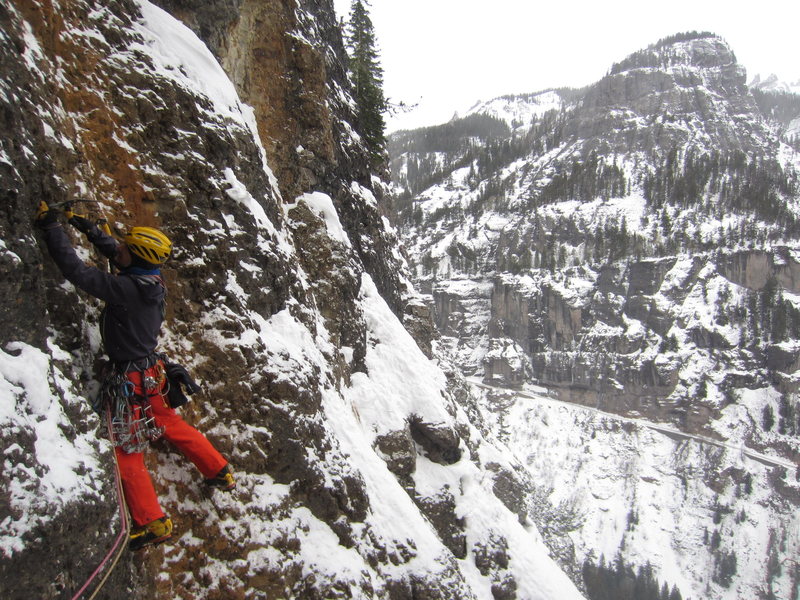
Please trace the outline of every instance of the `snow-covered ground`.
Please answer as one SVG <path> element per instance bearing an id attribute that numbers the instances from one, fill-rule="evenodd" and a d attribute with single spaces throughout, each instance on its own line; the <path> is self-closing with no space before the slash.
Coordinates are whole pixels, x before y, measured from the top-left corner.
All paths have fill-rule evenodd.
<path id="1" fill-rule="evenodd" d="M 539 93 L 521 96 L 505 96 L 484 102 L 478 102 L 468 110 L 465 116 L 476 114 L 485 114 L 505 121 L 510 127 L 522 129 L 530 125 L 535 118 L 540 117 L 550 110 L 557 110 L 563 106 L 563 101 L 559 94 L 551 89 Z"/>
<path id="2" fill-rule="evenodd" d="M 415 415 L 428 423 L 455 424 L 454 418 L 445 410 L 441 400 L 445 395 L 446 380 L 435 362 L 426 358 L 380 296 L 367 275 L 362 280 L 361 300 L 367 318 L 370 347 L 366 360 L 368 373 L 355 375 L 343 398 L 329 395 L 325 412 L 334 430 L 360 469 L 372 497 L 382 499 L 369 518 L 376 521 L 376 531 L 393 532 L 395 539 L 411 538 L 418 546 L 420 554 L 415 562 L 420 568 L 433 569 L 447 552 L 428 524 L 374 451 L 375 437 L 402 429 L 409 415 Z M 423 457 L 418 458 L 414 478 L 417 493 L 424 496 L 435 496 L 445 490 L 454 495 L 457 515 L 465 521 L 467 542 L 470 547 L 487 542 L 501 531 L 508 541 L 511 560 L 509 570 L 516 583 L 519 597 L 533 600 L 541 598 L 582 598 L 574 586 L 553 561 L 536 529 L 521 526 L 515 514 L 508 510 L 492 492 L 493 482 L 466 451 L 459 462 L 448 466 L 435 463 Z M 457 562 L 477 599 L 492 600 L 491 582 L 481 575 L 470 559 Z"/>
<path id="3" fill-rule="evenodd" d="M 552 501 L 577 506 L 585 521 L 572 535 L 580 559 L 597 563 L 602 555 L 607 564 L 620 554 L 626 563 L 638 568 L 650 562 L 659 581 L 678 586 L 683 598 L 716 598 L 727 600 L 758 597 L 759 592 L 771 588 L 776 598 L 794 598 L 799 584 L 793 570 L 800 552 L 800 517 L 790 502 L 776 494 L 772 482 L 776 476 L 790 489 L 799 489 L 790 460 L 762 457 L 743 448 L 681 434 L 664 427 L 559 402 L 547 396 L 546 390 L 517 393 L 499 392 L 506 400 L 499 403 L 484 392 L 484 411 L 507 446 L 527 466 L 534 480 L 552 489 Z M 735 555 L 736 572 L 728 586 L 718 584 L 720 555 Z M 786 566 L 779 575 L 769 575 L 767 562 L 773 555 Z"/>
<path id="4" fill-rule="evenodd" d="M 21 342 L 11 342 L 0 353 L 0 429 L 20 432 L 20 440 L 3 449 L 5 475 L 10 483 L 7 498 L 9 509 L 17 518 L 6 517 L 0 524 L 0 552 L 8 557 L 24 548 L 26 535 L 54 520 L 73 502 L 90 502 L 99 497 L 103 491 L 100 486 L 102 466 L 99 461 L 100 454 L 109 452 L 110 448 L 98 440 L 93 432 L 80 434 L 72 441 L 65 433 L 73 428 L 64 409 L 79 410 L 88 418 L 89 410 L 85 400 L 74 393 L 69 379 L 52 359 L 69 360 L 70 356 L 53 343 L 49 346 L 52 356 Z M 65 406 L 51 391 L 51 385 L 62 392 Z"/>

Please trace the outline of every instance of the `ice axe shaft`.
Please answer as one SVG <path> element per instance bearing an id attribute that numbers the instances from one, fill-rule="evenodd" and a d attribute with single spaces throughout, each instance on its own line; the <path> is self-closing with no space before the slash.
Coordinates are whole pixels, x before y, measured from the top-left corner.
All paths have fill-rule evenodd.
<path id="1" fill-rule="evenodd" d="M 54 203 L 47 205 L 51 208 L 62 208 L 67 207 L 67 210 L 72 204 L 79 203 L 101 203 L 97 200 L 81 199 L 75 199 Z"/>
<path id="2" fill-rule="evenodd" d="M 54 203 L 48 205 L 43 200 L 40 204 L 40 211 L 43 204 L 46 210 L 49 208 L 54 208 L 58 209 L 63 208 L 65 216 L 69 221 L 75 214 L 72 210 L 72 205 L 78 203 L 91 203 L 100 204 L 100 202 L 96 200 L 82 199 L 75 199 Z M 94 222 L 100 227 L 102 231 L 108 235 L 112 235 L 112 231 L 106 218 L 100 218 Z"/>

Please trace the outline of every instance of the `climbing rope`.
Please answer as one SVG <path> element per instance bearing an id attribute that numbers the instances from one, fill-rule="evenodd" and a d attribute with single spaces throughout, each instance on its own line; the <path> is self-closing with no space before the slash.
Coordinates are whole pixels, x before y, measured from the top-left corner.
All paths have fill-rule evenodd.
<path id="1" fill-rule="evenodd" d="M 115 485 L 120 517 L 121 529 L 112 547 L 91 575 L 76 593 L 71 600 L 78 600 L 106 565 L 110 562 L 110 566 L 87 600 L 93 600 L 104 585 L 116 566 L 125 548 L 123 541 L 127 539 L 130 533 L 130 526 L 122 489 L 121 477 L 115 451 L 114 449 L 114 465 Z M 106 410 L 107 424 L 110 438 L 114 445 L 111 411 L 110 405 Z"/>

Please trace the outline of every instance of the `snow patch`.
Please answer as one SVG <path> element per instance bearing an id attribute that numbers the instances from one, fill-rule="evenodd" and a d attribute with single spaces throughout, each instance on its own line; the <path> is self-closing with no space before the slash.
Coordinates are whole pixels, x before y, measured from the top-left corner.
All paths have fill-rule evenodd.
<path id="1" fill-rule="evenodd" d="M 3 469 L 9 480 L 7 500 L 16 519 L 6 518 L 0 525 L 0 549 L 7 557 L 25 548 L 24 537 L 44 522 L 57 518 L 63 508 L 71 502 L 78 502 L 87 496 L 98 496 L 98 491 L 94 487 L 94 480 L 101 477 L 93 434 L 75 434 L 74 439 L 68 439 L 66 432 L 74 430 L 54 389 L 60 390 L 66 400 L 72 403 L 83 402 L 80 398 L 70 394 L 70 381 L 52 364 L 49 354 L 22 342 L 10 342 L 0 354 L 0 428 L 20 430 L 31 443 L 32 453 L 15 443 L 4 449 Z M 51 344 L 54 354 L 61 353 L 60 349 Z"/>
<path id="2" fill-rule="evenodd" d="M 341 224 L 338 214 L 332 200 L 328 195 L 321 192 L 314 192 L 301 195 L 297 198 L 296 203 L 304 203 L 313 213 L 324 221 L 329 236 L 347 247 L 351 247 L 350 241 L 344 229 Z M 294 205 L 289 204 L 284 207 L 285 215 Z"/>

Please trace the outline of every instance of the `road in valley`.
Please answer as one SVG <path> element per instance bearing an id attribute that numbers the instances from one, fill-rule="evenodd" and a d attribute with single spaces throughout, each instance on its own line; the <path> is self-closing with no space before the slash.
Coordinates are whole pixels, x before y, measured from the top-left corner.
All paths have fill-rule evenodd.
<path id="1" fill-rule="evenodd" d="M 790 473 L 800 468 L 797 464 L 790 460 L 763 454 L 747 448 L 740 444 L 735 444 L 712 438 L 683 432 L 670 426 L 641 419 L 626 417 L 587 406 L 567 402 L 555 399 L 546 394 L 545 390 L 542 395 L 527 391 L 493 386 L 486 384 L 478 378 L 468 377 L 469 383 L 477 387 L 527 398 L 542 402 L 557 404 L 577 410 L 591 411 L 602 415 L 608 418 L 631 423 L 656 431 L 675 439 L 690 440 L 740 452 L 742 456 L 769 466 L 788 469 Z"/>

